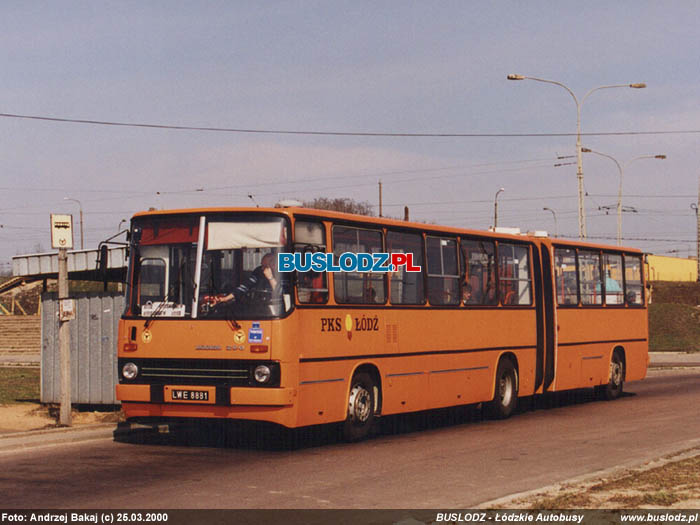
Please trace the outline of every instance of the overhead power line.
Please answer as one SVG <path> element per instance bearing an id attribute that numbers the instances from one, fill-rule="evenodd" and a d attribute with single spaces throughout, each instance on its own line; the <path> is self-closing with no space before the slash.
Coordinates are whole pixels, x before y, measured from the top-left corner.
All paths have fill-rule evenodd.
<path id="1" fill-rule="evenodd" d="M 633 241 L 661 242 L 690 243 L 695 242 L 695 239 L 688 240 L 686 239 L 666 239 L 654 238 L 632 237 L 622 237 L 622 240 Z M 592 236 L 588 235 L 586 239 L 597 239 L 612 240 L 617 239 L 617 237 L 611 236 Z M 567 236 L 572 238 L 575 236 Z"/>
<path id="2" fill-rule="evenodd" d="M 247 134 L 307 135 L 322 136 L 391 137 L 430 138 L 507 138 L 530 137 L 556 137 L 589 136 L 660 135 L 683 134 L 700 134 L 700 130 L 629 131 L 606 132 L 564 133 L 449 133 L 406 132 L 367 132 L 303 130 L 264 129 L 218 127 L 174 125 L 149 123 L 126 122 L 29 115 L 6 113 L 0 113 L 0 117 L 9 118 L 64 123 L 121 127 L 128 127 L 173 130 L 234 133 Z"/>

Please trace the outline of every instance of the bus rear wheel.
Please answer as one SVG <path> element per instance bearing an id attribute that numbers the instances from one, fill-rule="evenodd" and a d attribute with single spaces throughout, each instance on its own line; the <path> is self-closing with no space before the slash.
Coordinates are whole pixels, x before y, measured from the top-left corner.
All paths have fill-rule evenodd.
<path id="1" fill-rule="evenodd" d="M 367 437 L 370 433 L 376 421 L 376 412 L 378 388 L 373 378 L 368 374 L 364 372 L 359 372 L 353 376 L 348 401 L 347 417 L 344 424 L 343 435 L 347 441 L 358 441 Z"/>
<path id="2" fill-rule="evenodd" d="M 487 411 L 490 417 L 497 419 L 504 419 L 509 417 L 514 411 L 517 405 L 518 393 L 517 372 L 511 360 L 507 358 L 503 358 L 499 363 L 497 368 L 493 400 L 487 406 Z"/>
<path id="3" fill-rule="evenodd" d="M 614 400 L 620 397 L 623 391 L 623 387 L 625 374 L 625 366 L 622 356 L 619 351 L 616 350 L 611 358 L 609 374 L 609 380 L 606 385 L 599 387 L 598 391 L 605 400 Z"/>

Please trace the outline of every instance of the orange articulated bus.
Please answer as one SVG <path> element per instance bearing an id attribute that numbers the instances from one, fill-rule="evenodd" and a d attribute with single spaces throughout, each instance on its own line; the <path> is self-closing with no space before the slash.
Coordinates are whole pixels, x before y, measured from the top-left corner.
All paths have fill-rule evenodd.
<path id="1" fill-rule="evenodd" d="M 119 325 L 117 393 L 128 421 L 154 424 L 194 418 L 221 418 L 269 421 L 289 428 L 343 421 L 348 440 L 365 438 L 378 416 L 481 403 L 497 418 L 509 417 L 519 397 L 594 386 L 608 400 L 620 396 L 624 382 L 645 378 L 648 362 L 647 308 L 641 254 L 638 250 L 551 239 L 544 236 L 514 235 L 436 226 L 303 208 L 219 208 L 145 212 L 132 217 L 127 306 Z M 410 272 L 400 267 L 381 272 L 276 272 L 274 262 L 279 253 L 325 253 L 336 262 L 342 253 L 410 253 L 421 272 Z"/>

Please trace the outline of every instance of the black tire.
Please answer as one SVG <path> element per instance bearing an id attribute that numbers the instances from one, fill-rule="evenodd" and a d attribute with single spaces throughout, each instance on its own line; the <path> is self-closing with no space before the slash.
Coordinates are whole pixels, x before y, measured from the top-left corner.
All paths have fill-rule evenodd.
<path id="1" fill-rule="evenodd" d="M 625 375 L 625 368 L 624 361 L 620 352 L 616 350 L 613 354 L 611 359 L 609 373 L 609 382 L 605 385 L 601 385 L 598 391 L 603 399 L 608 400 L 614 400 L 618 398 L 622 395 Z"/>
<path id="2" fill-rule="evenodd" d="M 487 412 L 490 417 L 497 419 L 504 419 L 509 417 L 516 409 L 518 398 L 518 389 L 517 372 L 511 360 L 507 358 L 502 358 L 499 363 L 496 374 L 494 393 L 494 399 L 486 405 Z"/>
<path id="3" fill-rule="evenodd" d="M 361 440 L 366 438 L 373 429 L 377 418 L 377 402 L 378 388 L 374 379 L 368 374 L 364 372 L 359 372 L 354 375 L 351 383 L 347 411 L 347 417 L 343 429 L 343 434 L 345 439 L 352 442 Z"/>

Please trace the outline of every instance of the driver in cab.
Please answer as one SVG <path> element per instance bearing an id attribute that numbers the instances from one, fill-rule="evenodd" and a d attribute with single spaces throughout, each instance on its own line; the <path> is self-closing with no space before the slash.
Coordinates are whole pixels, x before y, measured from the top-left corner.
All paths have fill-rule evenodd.
<path id="1" fill-rule="evenodd" d="M 256 291 L 261 291 L 270 294 L 276 291 L 279 285 L 279 281 L 276 275 L 276 259 L 272 252 L 264 255 L 259 266 L 230 293 L 226 295 L 212 296 L 206 298 L 211 306 L 215 306 L 221 303 L 228 303 L 238 301 L 249 294 Z"/>

